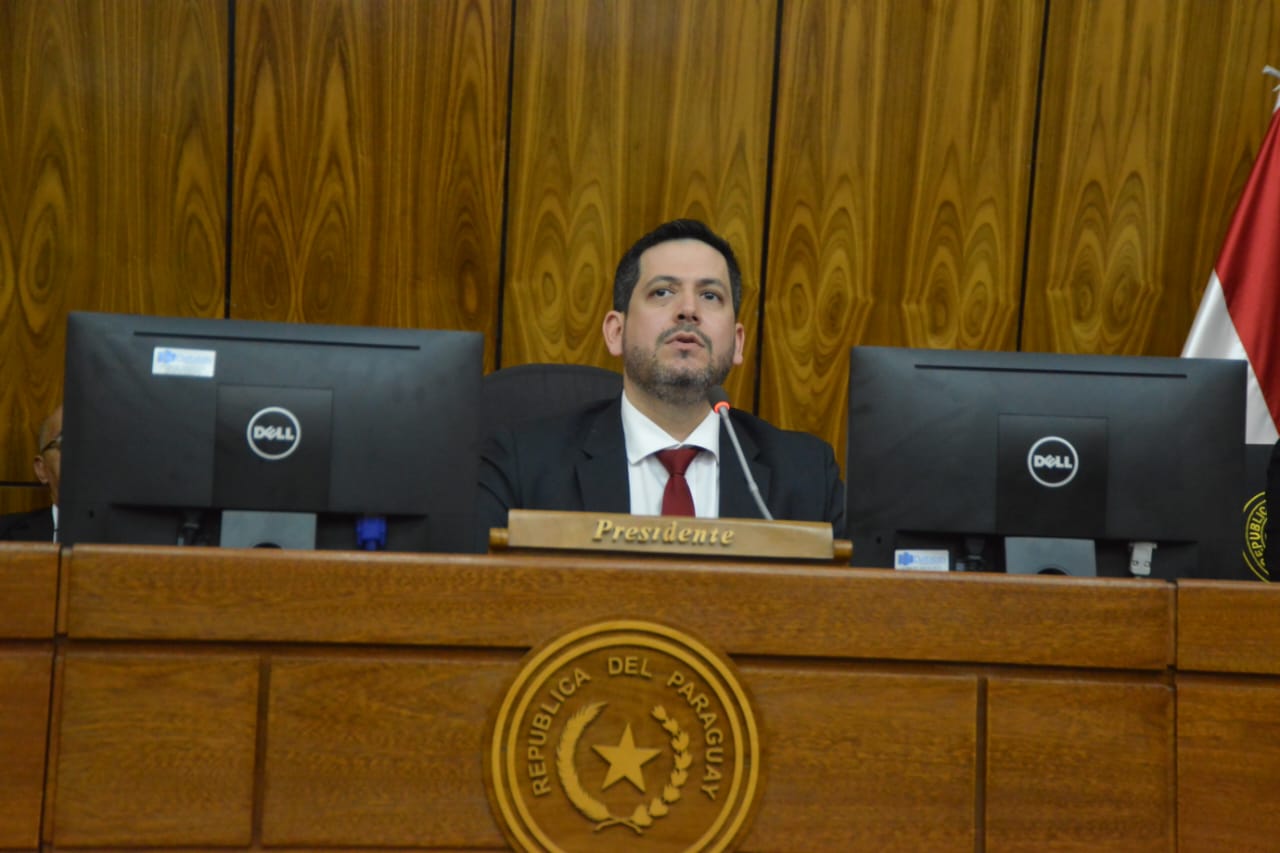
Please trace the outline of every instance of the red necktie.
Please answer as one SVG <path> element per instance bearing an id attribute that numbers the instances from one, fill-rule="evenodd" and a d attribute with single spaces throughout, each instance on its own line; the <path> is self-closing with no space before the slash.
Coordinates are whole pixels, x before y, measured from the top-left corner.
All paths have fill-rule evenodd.
<path id="1" fill-rule="evenodd" d="M 662 516 L 695 516 L 692 494 L 685 476 L 686 470 L 693 459 L 702 449 L 690 446 L 659 451 L 655 454 L 668 472 L 669 477 L 664 490 L 662 505 Z"/>

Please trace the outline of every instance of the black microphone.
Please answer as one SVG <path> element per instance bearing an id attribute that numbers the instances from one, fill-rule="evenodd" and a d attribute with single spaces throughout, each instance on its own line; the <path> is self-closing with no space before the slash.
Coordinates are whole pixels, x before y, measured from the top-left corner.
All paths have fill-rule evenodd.
<path id="1" fill-rule="evenodd" d="M 774 520 L 772 515 L 765 504 L 744 455 L 729 416 L 730 405 L 729 398 L 723 387 L 716 385 L 708 390 L 708 399 L 714 411 L 718 413 L 725 426 L 734 448 L 750 492 L 764 518 L 770 520 Z"/>

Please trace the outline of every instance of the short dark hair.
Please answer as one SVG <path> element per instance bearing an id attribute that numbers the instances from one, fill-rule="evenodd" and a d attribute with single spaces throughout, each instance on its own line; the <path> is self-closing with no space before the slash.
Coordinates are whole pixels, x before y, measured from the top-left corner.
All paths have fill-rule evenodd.
<path id="1" fill-rule="evenodd" d="M 640 257 L 646 250 L 663 243 L 679 240 L 697 240 L 713 248 L 724 257 L 728 269 L 735 318 L 741 306 L 742 282 L 740 268 L 730 244 L 714 232 L 703 222 L 691 219 L 677 219 L 662 224 L 646 234 L 630 247 L 619 262 L 615 273 L 613 295 L 613 310 L 625 313 L 640 275 Z"/>

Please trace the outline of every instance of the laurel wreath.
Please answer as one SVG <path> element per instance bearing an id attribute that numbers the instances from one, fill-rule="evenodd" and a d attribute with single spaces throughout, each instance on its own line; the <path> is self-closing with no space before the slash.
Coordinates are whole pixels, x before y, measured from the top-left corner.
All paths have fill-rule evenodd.
<path id="1" fill-rule="evenodd" d="M 594 832 L 618 824 L 627 826 L 640 835 L 654 820 L 669 813 L 669 807 L 681 798 L 681 789 L 687 781 L 688 772 L 692 759 L 688 751 L 689 737 L 661 705 L 653 707 L 651 714 L 671 736 L 671 745 L 675 753 L 674 766 L 668 781 L 660 795 L 653 798 L 649 804 L 639 804 L 629 818 L 620 818 L 613 815 L 605 804 L 591 797 L 581 785 L 573 759 L 577 743 L 588 725 L 596 718 L 607 703 L 599 702 L 580 709 L 567 722 L 556 749 L 557 771 L 569 801 L 586 817 L 596 822 Z"/>

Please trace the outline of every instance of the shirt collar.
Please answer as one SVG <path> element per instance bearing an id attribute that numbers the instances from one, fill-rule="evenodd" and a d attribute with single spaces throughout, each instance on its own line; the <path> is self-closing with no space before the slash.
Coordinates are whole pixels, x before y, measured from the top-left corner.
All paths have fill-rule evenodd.
<path id="1" fill-rule="evenodd" d="M 628 464 L 634 464 L 660 450 L 673 447 L 687 445 L 698 446 L 711 453 L 719 461 L 720 432 L 717 414 L 711 410 L 684 442 L 675 439 L 631 403 L 624 390 L 621 400 L 621 413 Z"/>

